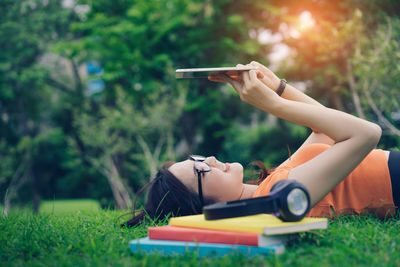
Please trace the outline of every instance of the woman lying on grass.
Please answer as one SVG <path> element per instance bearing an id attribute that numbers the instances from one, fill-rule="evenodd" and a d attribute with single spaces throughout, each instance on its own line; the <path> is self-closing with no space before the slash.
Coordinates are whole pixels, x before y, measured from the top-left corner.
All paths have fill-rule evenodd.
<path id="1" fill-rule="evenodd" d="M 256 62 L 252 62 L 247 66 L 255 66 L 259 69 L 243 72 L 241 77 L 211 75 L 210 80 L 229 82 L 236 90 L 243 101 L 280 118 L 309 127 L 314 131 L 294 154 L 270 173 L 261 165 L 262 171 L 258 185 L 243 183 L 243 166 L 238 163 L 222 163 L 214 157 L 200 158 L 193 157 L 181 162 L 165 164 L 159 171 L 150 186 L 145 209 L 125 223 L 129 226 L 133 226 L 145 220 L 146 214 L 154 219 L 162 219 L 170 213 L 177 215 L 189 215 L 202 213 L 202 207 L 209 204 L 268 195 L 272 187 L 277 181 L 285 179 L 294 179 L 305 185 L 309 192 L 311 201 L 311 209 L 307 216 L 336 216 L 340 214 L 360 214 L 367 211 L 376 213 L 381 217 L 394 214 L 400 203 L 400 151 L 386 151 L 375 148 L 381 137 L 381 129 L 378 125 L 343 112 L 325 107 L 313 99 L 281 80 L 271 70 Z"/>

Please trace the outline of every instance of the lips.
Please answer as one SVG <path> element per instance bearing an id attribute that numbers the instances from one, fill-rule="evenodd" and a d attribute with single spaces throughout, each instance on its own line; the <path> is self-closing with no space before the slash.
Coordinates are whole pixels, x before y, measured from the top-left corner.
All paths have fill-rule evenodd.
<path id="1" fill-rule="evenodd" d="M 225 163 L 226 169 L 225 167 L 225 172 L 228 172 L 230 168 L 230 165 L 227 163 Z"/>

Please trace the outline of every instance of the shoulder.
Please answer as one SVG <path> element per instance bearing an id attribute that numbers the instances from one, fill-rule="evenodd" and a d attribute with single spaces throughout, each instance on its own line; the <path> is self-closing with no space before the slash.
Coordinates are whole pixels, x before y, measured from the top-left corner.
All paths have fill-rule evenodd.
<path id="1" fill-rule="evenodd" d="M 257 197 L 264 196 L 268 195 L 272 187 L 277 181 L 281 180 L 288 179 L 288 175 L 291 169 L 306 162 L 326 150 L 330 147 L 330 145 L 317 143 L 313 143 L 300 148 L 289 160 L 282 164 L 273 171 L 258 187 L 253 197 Z"/>
<path id="2" fill-rule="evenodd" d="M 278 168 L 283 167 L 288 167 L 293 168 L 306 162 L 310 160 L 326 150 L 331 147 L 330 145 L 319 143 L 312 143 L 314 144 L 309 144 L 302 147 L 297 150 L 295 154 L 291 157 L 285 163 L 280 165 Z"/>
<path id="3" fill-rule="evenodd" d="M 287 167 L 279 167 L 272 172 L 265 180 L 261 182 L 253 196 L 254 197 L 259 197 L 268 195 L 272 187 L 276 182 L 280 180 L 284 180 L 288 178 L 289 170 L 290 172 L 291 168 L 286 166 Z"/>

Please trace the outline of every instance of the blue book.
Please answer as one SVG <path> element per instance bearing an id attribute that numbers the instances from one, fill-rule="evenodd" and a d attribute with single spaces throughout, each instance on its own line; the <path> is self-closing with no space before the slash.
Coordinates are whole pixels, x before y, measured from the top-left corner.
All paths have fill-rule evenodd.
<path id="1" fill-rule="evenodd" d="M 183 255 L 188 252 L 193 252 L 199 255 L 199 257 L 212 256 L 223 256 L 227 254 L 232 254 L 241 253 L 244 255 L 249 257 L 257 255 L 263 255 L 265 256 L 273 254 L 282 254 L 285 250 L 285 244 L 280 244 L 267 247 L 262 247 L 238 245 L 221 244 L 211 243 L 185 242 L 179 241 L 155 240 L 151 240 L 147 237 L 130 241 L 129 245 L 131 250 L 133 253 L 142 252 L 149 254 L 157 253 L 166 256 L 170 256 Z"/>

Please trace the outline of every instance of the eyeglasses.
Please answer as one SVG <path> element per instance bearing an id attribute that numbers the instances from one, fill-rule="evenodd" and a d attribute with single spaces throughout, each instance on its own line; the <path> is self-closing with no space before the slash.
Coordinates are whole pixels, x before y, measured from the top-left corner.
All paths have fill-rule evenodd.
<path id="1" fill-rule="evenodd" d="M 188 158 L 193 161 L 194 161 L 194 169 L 197 173 L 198 177 L 198 191 L 201 204 L 202 208 L 204 205 L 204 201 L 202 191 L 201 174 L 203 174 L 211 171 L 211 167 L 205 162 L 206 157 L 194 155 L 192 155 Z"/>

